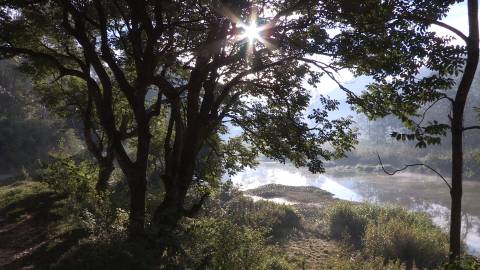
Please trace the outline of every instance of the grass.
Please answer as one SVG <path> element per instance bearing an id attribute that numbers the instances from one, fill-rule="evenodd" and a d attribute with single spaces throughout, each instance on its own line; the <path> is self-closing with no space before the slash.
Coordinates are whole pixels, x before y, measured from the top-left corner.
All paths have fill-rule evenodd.
<path id="1" fill-rule="evenodd" d="M 245 191 L 248 194 L 258 196 L 265 198 L 283 198 L 289 201 L 296 202 L 304 203 L 323 204 L 327 201 L 332 201 L 333 196 L 330 192 L 325 191 L 318 188 L 309 186 L 301 187 L 288 186 L 276 184 L 268 184 L 263 186 L 253 189 Z"/>
<path id="2" fill-rule="evenodd" d="M 113 228 L 117 223 L 108 222 L 109 207 L 107 198 L 89 197 L 90 191 L 82 195 L 85 185 L 67 185 L 71 181 L 65 181 L 60 191 L 56 189 L 59 183 L 48 183 L 32 181 L 22 181 L 0 187 L 0 216 L 3 220 L 0 224 L 0 240 L 2 244 L 0 251 L 0 269 L 19 269 L 31 267 L 38 269 L 153 269 L 155 265 L 169 264 L 174 268 L 181 266 L 200 264 L 205 260 L 215 268 L 236 269 L 244 269 L 242 265 L 247 264 L 251 265 L 250 269 L 295 269 L 282 257 L 275 254 L 281 254 L 273 243 L 280 241 L 300 229 L 300 217 L 289 207 L 267 202 L 254 202 L 238 193 L 212 208 L 198 219 L 197 226 L 189 226 L 189 222 L 185 221 L 177 233 L 171 237 L 172 242 L 166 245 L 167 250 L 175 250 L 167 256 L 159 248 L 158 235 L 149 235 L 145 242 L 129 242 Z M 227 248 L 233 252 L 226 252 Z"/>
<path id="3" fill-rule="evenodd" d="M 26 267 L 41 269 L 149 269 L 165 262 L 175 268 L 180 265 L 196 268 L 204 264 L 215 269 L 244 269 L 241 265 L 248 264 L 253 269 L 358 269 L 389 270 L 410 269 L 414 266 L 429 268 L 440 266 L 446 257 L 447 247 L 446 235 L 432 224 L 431 220 L 423 214 L 409 212 L 400 208 L 351 203 L 333 199 L 331 195 L 313 187 L 287 187 L 279 185 L 267 185 L 247 193 L 269 198 L 280 197 L 300 202 L 294 205 L 281 205 L 266 201 L 254 201 L 237 190 L 223 190 L 210 200 L 199 219 L 186 219 L 163 254 L 158 248 L 157 235 L 151 235 L 151 241 L 131 243 L 108 230 L 115 224 L 101 221 L 109 212 L 101 209 L 87 209 L 84 203 L 72 208 L 72 197 L 58 193 L 45 183 L 30 181 L 23 181 L 0 187 L 0 215 L 4 220 L 0 222 L 2 247 L 0 251 L 0 261 L 5 262 L 0 269 L 20 269 Z M 94 218 L 87 229 L 73 223 L 66 209 L 90 211 Z M 27 251 L 23 256 L 15 260 L 5 260 Z M 477 265 L 478 261 L 474 260 L 469 264 Z M 79 217 L 83 222 L 88 215 Z"/>
<path id="4" fill-rule="evenodd" d="M 0 224 L 0 238 L 2 242 L 2 248 L 0 248 L 0 269 L 22 269 L 25 267 L 33 267 L 37 269 L 43 269 L 48 268 L 49 264 L 56 259 L 68 249 L 77 244 L 78 240 L 85 236 L 85 232 L 71 227 L 67 230 L 58 229 L 62 223 L 62 219 L 60 214 L 64 204 L 64 196 L 60 195 L 49 188 L 47 184 L 39 182 L 29 181 L 22 181 L 0 187 L 0 216 L 3 220 Z"/>
<path id="5" fill-rule="evenodd" d="M 396 207 L 383 207 L 365 203 L 338 202 L 329 208 L 327 216 L 330 236 L 334 239 L 338 239 L 367 256 L 382 257 L 386 260 L 399 260 L 406 264 L 407 269 L 411 269 L 414 265 L 422 269 L 426 268 L 430 269 L 438 267 L 445 262 L 448 254 L 448 237 L 444 232 L 435 226 L 429 217 L 424 214 L 406 211 L 405 209 Z"/>
<path id="6" fill-rule="evenodd" d="M 0 187 L 0 215 L 4 218 L 8 220 L 14 221 L 22 219 L 26 213 L 35 213 L 35 218 L 45 222 L 57 221 L 60 218 L 56 212 L 61 206 L 61 196 L 49 188 L 47 184 L 38 182 L 28 181 L 22 181 Z"/>

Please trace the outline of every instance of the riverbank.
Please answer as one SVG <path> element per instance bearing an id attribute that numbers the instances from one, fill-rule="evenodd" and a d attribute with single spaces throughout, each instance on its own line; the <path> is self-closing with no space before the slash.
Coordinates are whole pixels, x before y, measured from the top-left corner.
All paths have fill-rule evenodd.
<path id="1" fill-rule="evenodd" d="M 244 191 L 247 196 L 252 196 L 257 200 L 263 200 L 286 203 L 296 211 L 303 221 L 304 233 L 296 236 L 283 243 L 282 247 L 289 260 L 304 263 L 306 269 L 403 269 L 443 269 L 442 265 L 447 261 L 448 253 L 448 237 L 445 231 L 436 226 L 430 217 L 426 214 L 409 211 L 403 208 L 392 206 L 380 206 L 370 203 L 350 202 L 334 198 L 333 194 L 315 187 L 296 187 L 273 184 L 268 184 L 257 188 Z M 391 266 L 383 266 L 377 261 L 391 261 Z M 476 268 L 451 268 L 455 269 L 478 269 Z"/>
<path id="2" fill-rule="evenodd" d="M 395 247 L 407 244 L 408 249 L 421 248 L 413 255 L 423 258 L 444 258 L 445 237 L 425 215 L 409 212 L 399 208 L 387 208 L 364 203 L 353 203 L 334 198 L 333 194 L 314 187 L 295 187 L 271 184 L 242 192 L 230 185 L 222 185 L 217 194 L 207 201 L 202 212 L 197 218 L 183 220 L 178 232 L 181 249 L 184 254 L 179 257 L 159 257 L 153 241 L 133 245 L 123 237 L 126 227 L 117 227 L 117 222 L 107 225 L 101 220 L 106 218 L 103 211 L 93 221 L 91 215 L 78 215 L 85 212 L 95 213 L 92 208 L 81 206 L 75 214 L 78 220 L 71 220 L 72 209 L 68 194 L 58 194 L 45 183 L 33 181 L 21 181 L 0 188 L 0 243 L 4 243 L 0 248 L 0 269 L 85 269 L 84 265 L 90 265 L 89 269 L 154 269 L 166 262 L 176 265 L 199 265 L 207 257 L 214 263 L 219 262 L 240 265 L 248 262 L 258 266 L 249 269 L 275 270 L 312 269 L 368 270 L 382 270 L 386 259 L 398 260 L 402 250 L 393 249 L 393 255 L 383 254 L 379 251 L 388 250 L 391 243 L 397 243 Z M 374 238 L 362 239 L 368 232 L 377 232 L 383 237 L 379 239 Z M 351 239 L 362 240 L 363 246 L 372 248 L 368 250 L 358 247 Z M 404 269 L 398 262 L 387 266 L 392 270 Z M 281 201 L 291 203 L 287 205 L 269 202 Z M 152 239 L 157 239 L 158 234 L 151 234 Z M 415 261 L 426 262 L 417 257 Z M 382 224 L 376 227 L 367 224 Z M 401 239 L 395 239 L 396 235 L 401 235 Z M 385 223 L 388 230 L 382 230 Z M 182 261 L 184 255 L 189 261 Z M 381 239 L 389 239 L 385 244 Z"/>
<path id="3" fill-rule="evenodd" d="M 305 269 L 328 269 L 328 264 L 332 257 L 336 257 L 343 256 L 341 248 L 336 241 L 329 238 L 325 222 L 325 209 L 340 200 L 334 198 L 333 194 L 315 187 L 309 186 L 288 186 L 276 184 L 268 184 L 253 189 L 245 190 L 243 194 L 256 200 L 260 199 L 281 204 L 285 203 L 294 209 L 297 214 L 302 218 L 302 232 L 295 235 L 280 245 L 288 260 Z"/>
<path id="4" fill-rule="evenodd" d="M 427 213 L 432 217 L 436 225 L 448 230 L 450 208 L 450 197 L 448 189 L 445 184 L 440 178 L 435 176 L 408 172 L 404 172 L 391 176 L 382 173 L 370 172 L 353 173 L 349 171 L 338 171 L 328 168 L 325 174 L 312 174 L 303 168 L 297 168 L 290 164 L 281 164 L 273 162 L 262 162 L 255 168 L 246 170 L 232 177 L 232 182 L 243 190 L 253 189 L 271 183 L 289 186 L 313 186 L 332 193 L 335 198 L 358 202 L 369 202 L 381 205 L 395 205 L 403 207 L 411 211 Z M 480 194 L 480 182 L 464 181 L 464 187 L 462 209 L 464 213 L 463 218 L 463 237 L 470 253 L 480 257 L 480 205 L 478 201 Z"/>

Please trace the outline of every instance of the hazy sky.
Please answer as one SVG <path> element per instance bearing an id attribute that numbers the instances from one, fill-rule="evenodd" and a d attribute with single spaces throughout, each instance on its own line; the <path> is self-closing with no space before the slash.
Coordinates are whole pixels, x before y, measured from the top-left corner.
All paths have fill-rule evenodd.
<path id="1" fill-rule="evenodd" d="M 446 18 L 442 20 L 444 22 L 460 30 L 466 35 L 468 35 L 468 31 L 467 10 L 466 2 L 461 2 L 463 3 L 456 4 L 452 7 Z M 332 80 L 325 75 L 317 88 L 312 90 L 313 102 L 319 94 L 337 96 L 339 93 L 332 93 L 335 91 L 339 91 L 337 84 Z M 336 77 L 338 81 L 342 82 L 345 86 L 349 87 L 349 86 L 353 87 L 357 82 L 354 78 L 353 74 L 346 70 L 339 72 Z M 447 35 L 451 36 L 456 37 L 452 32 L 441 27 L 434 26 L 432 29 L 441 35 Z M 453 39 L 452 43 L 457 44 L 463 44 L 463 41 L 458 38 L 454 40 Z M 343 96 L 342 94 L 339 95 Z"/>
<path id="2" fill-rule="evenodd" d="M 446 18 L 442 21 L 460 30 L 466 35 L 468 35 L 468 25 L 467 10 L 467 6 L 466 2 L 462 2 L 453 6 L 452 7 Z M 443 35 L 451 35 L 451 32 L 443 28 L 439 27 L 432 28 L 439 33 Z M 453 42 L 460 44 L 463 42 L 459 39 Z"/>

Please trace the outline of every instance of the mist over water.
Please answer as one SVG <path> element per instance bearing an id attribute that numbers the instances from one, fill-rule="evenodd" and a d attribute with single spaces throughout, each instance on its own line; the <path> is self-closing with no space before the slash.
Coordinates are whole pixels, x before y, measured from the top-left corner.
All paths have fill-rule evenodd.
<path id="1" fill-rule="evenodd" d="M 385 205 L 394 205 L 401 206 L 414 211 L 424 212 L 431 216 L 435 223 L 448 232 L 450 199 L 448 189 L 439 177 L 404 172 L 393 176 L 375 173 L 360 173 L 349 176 L 329 174 L 328 168 L 326 174 L 312 174 L 305 169 L 300 169 L 288 164 L 281 164 L 274 162 L 262 162 L 255 168 L 246 170 L 232 177 L 232 182 L 244 190 L 272 183 L 293 186 L 315 186 L 333 194 L 335 198 L 359 202 L 365 201 Z M 480 196 L 480 182 L 465 181 L 464 185 L 463 206 L 463 221 L 462 236 L 468 248 L 469 252 L 475 255 L 480 255 L 480 206 L 477 201 Z"/>

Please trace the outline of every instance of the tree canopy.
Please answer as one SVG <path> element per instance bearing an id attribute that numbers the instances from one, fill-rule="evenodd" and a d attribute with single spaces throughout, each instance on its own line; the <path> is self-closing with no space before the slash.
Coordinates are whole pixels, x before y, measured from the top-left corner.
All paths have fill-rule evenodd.
<path id="1" fill-rule="evenodd" d="M 144 222 L 145 180 L 153 133 L 152 120 L 160 115 L 167 118 L 163 141 L 165 166 L 162 179 L 166 189 L 164 201 L 156 213 L 156 221 L 174 225 L 180 217 L 193 212 L 183 206 L 188 189 L 198 178 L 194 176 L 198 154 L 208 140 L 231 125 L 240 127 L 243 131 L 239 138 L 245 144 L 254 146 L 266 156 L 283 162 L 288 159 L 298 166 L 306 166 L 313 172 L 323 172 L 322 160 L 341 156 L 350 149 L 355 141 L 350 119 L 329 120 L 327 112 L 336 109 L 337 102 L 322 97 L 324 106 L 305 116 L 310 97 L 308 87 L 318 87 L 320 75 L 328 69 L 328 65 L 317 60 L 312 56 L 331 55 L 331 45 L 327 29 L 333 26 L 322 11 L 329 2 L 305 1 L 153 1 L 3 1 L 0 19 L 0 51 L 4 57 L 23 56 L 25 65 L 35 74 L 36 82 L 57 82 L 66 78 L 75 78 L 80 86 L 68 100 L 74 100 L 84 108 L 84 124 L 94 124 L 93 130 L 102 131 L 108 138 L 120 167 L 128 179 L 131 195 L 131 219 L 132 231 L 141 231 Z M 222 156 L 233 151 L 223 151 Z M 82 91 L 80 98 L 76 91 Z"/>

